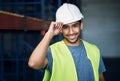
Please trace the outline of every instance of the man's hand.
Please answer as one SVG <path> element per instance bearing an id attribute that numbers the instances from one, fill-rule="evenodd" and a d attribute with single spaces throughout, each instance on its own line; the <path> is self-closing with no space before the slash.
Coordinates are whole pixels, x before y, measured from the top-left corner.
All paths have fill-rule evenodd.
<path id="1" fill-rule="evenodd" d="M 60 32 L 63 25 L 63 23 L 61 22 L 51 22 L 50 26 L 48 31 L 50 35 L 51 34 L 53 36 L 58 35 Z"/>

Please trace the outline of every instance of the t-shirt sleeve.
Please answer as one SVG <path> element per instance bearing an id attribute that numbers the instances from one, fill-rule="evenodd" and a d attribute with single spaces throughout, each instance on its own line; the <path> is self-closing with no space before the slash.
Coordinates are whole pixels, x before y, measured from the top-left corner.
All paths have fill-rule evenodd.
<path id="1" fill-rule="evenodd" d="M 102 57 L 100 55 L 100 61 L 99 70 L 99 74 L 100 74 L 106 71 L 106 70 Z"/>

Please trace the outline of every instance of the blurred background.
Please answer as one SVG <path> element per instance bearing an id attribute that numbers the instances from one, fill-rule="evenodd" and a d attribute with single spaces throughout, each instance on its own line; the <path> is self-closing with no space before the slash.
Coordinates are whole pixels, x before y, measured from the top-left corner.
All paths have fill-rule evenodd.
<path id="1" fill-rule="evenodd" d="M 36 25 L 33 25 L 29 30 L 26 24 L 27 20 L 24 19 L 24 23 L 22 23 L 23 25 L 19 24 L 19 27 L 22 27 L 20 28 L 14 28 L 11 26 L 5 28 L 3 25 L 3 22 L 6 26 L 8 23 L 18 23 L 16 20 L 8 22 L 9 18 L 3 18 L 1 14 L 0 15 L 0 81 L 42 81 L 43 76 L 44 74 L 44 70 L 34 70 L 28 67 L 27 63 L 30 55 L 36 46 L 41 40 L 44 35 L 44 32 L 47 31 L 47 28 L 44 28 L 44 22 L 50 21 L 54 21 L 55 19 L 55 14 L 56 10 L 59 6 L 65 2 L 76 4 L 81 10 L 84 16 L 84 20 L 83 21 L 84 25 L 84 29 L 82 31 L 82 36 L 81 34 L 82 39 L 86 40 L 92 43 L 94 43 L 100 48 L 102 57 L 107 70 L 104 74 L 105 76 L 106 81 L 120 81 L 120 76 L 119 78 L 120 69 L 119 71 L 120 65 L 120 26 L 120 0 L 0 0 L 0 10 L 15 13 L 22 15 L 27 19 L 28 16 L 31 17 L 39 19 L 44 20 L 42 26 L 41 24 L 39 29 Z M 60 40 L 61 40 L 61 36 L 57 36 L 50 42 L 53 43 Z"/>

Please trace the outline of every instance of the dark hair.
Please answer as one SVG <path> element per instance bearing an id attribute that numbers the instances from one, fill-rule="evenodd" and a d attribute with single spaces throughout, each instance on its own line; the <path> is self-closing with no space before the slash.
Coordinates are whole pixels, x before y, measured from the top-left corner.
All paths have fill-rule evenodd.
<path id="1" fill-rule="evenodd" d="M 83 20 L 78 20 L 79 23 L 83 22 L 81 21 Z"/>

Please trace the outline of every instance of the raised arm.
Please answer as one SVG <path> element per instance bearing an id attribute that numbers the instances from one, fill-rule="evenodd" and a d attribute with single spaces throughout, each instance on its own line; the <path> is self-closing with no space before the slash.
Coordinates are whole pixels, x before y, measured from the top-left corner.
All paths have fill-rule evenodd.
<path id="1" fill-rule="evenodd" d="M 62 27 L 62 23 L 60 22 L 51 22 L 49 29 L 43 38 L 37 46 L 33 51 L 29 59 L 28 63 L 29 67 L 36 69 L 39 69 L 44 68 L 48 63 L 48 59 L 47 61 L 46 55 L 48 48 L 49 45 L 51 40 L 53 37 L 54 36 L 60 33 L 60 31 Z"/>

